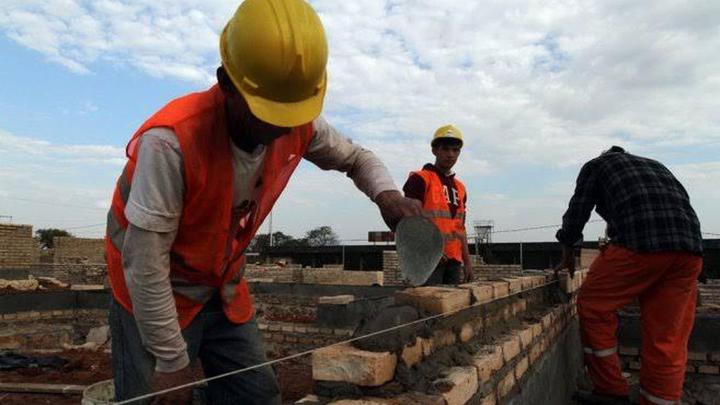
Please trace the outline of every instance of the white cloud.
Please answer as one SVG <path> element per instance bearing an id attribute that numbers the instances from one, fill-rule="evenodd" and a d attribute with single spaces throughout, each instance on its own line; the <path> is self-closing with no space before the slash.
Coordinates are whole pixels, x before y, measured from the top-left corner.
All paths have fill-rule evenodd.
<path id="1" fill-rule="evenodd" d="M 564 169 L 572 179 L 576 167 L 612 144 L 620 144 L 635 152 L 692 162 L 694 150 L 720 146 L 720 55 L 720 32 L 717 27 L 720 2 L 574 0 L 434 1 L 349 1 L 319 0 L 312 2 L 322 17 L 330 42 L 329 87 L 325 111 L 331 122 L 377 152 L 387 163 L 398 183 L 431 157 L 427 145 L 434 128 L 449 122 L 459 125 L 466 137 L 466 146 L 457 172 L 475 179 L 502 175 L 515 167 Z M 240 1 L 157 0 L 153 1 L 7 0 L 0 5 L 0 33 L 77 73 L 91 73 L 98 65 L 110 63 L 129 66 L 154 77 L 184 80 L 198 86 L 211 82 L 218 60 L 217 35 Z M 533 224 L 554 223 L 565 202 L 512 198 L 512 204 L 500 203 L 487 214 Z M 114 149 L 37 144 L 26 140 L 22 150 L 32 154 L 37 147 L 63 159 L 96 159 L 114 163 Z M 699 205 L 718 196 L 695 186 L 708 167 L 678 169 L 698 194 Z M 306 194 L 294 202 L 311 206 L 326 203 L 316 194 Z M 321 190 L 326 177 L 302 183 Z M 549 204 L 549 211 L 535 211 L 538 204 Z M 536 216 L 520 215 L 522 210 L 534 212 Z"/>

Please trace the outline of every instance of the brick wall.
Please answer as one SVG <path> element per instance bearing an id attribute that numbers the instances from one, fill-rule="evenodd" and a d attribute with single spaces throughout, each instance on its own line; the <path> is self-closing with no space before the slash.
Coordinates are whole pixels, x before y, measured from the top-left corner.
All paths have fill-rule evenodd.
<path id="1" fill-rule="evenodd" d="M 36 263 L 29 266 L 29 274 L 35 277 L 53 277 L 58 279 L 63 282 L 71 284 L 90 284 L 101 285 L 106 283 L 107 279 L 107 266 L 104 264 L 60 264 Z"/>
<path id="2" fill-rule="evenodd" d="M 38 349 L 59 349 L 64 344 L 80 344 L 85 342 L 85 337 L 91 328 L 107 324 L 107 311 L 98 309 L 66 309 L 62 310 L 42 311 L 32 311 L 9 313 L 0 315 L 0 350 L 7 349 L 19 350 Z"/>
<path id="3" fill-rule="evenodd" d="M 57 237 L 53 238 L 54 250 L 54 262 L 59 264 L 76 263 L 88 263 L 92 264 L 99 263 L 105 263 L 105 253 L 104 240 L 97 238 Z"/>
<path id="4" fill-rule="evenodd" d="M 17 269 L 29 267 L 33 259 L 33 251 L 37 249 L 32 234 L 32 225 L 0 224 L 0 270 L 7 268 L 12 268 Z"/>
<path id="5" fill-rule="evenodd" d="M 246 269 L 245 276 L 248 281 L 262 282 L 285 283 L 320 284 L 333 285 L 354 285 L 361 286 L 384 285 L 384 276 L 383 272 L 377 271 L 356 271 L 344 270 L 335 266 L 320 268 L 302 268 L 298 265 L 289 265 L 281 267 L 277 266 L 266 266 L 249 264 Z"/>
<path id="6" fill-rule="evenodd" d="M 312 363 L 316 397 L 308 397 L 305 403 L 358 404 L 365 403 L 374 404 L 416 403 L 453 405 L 505 403 L 518 392 L 523 383 L 532 374 L 533 368 L 557 343 L 564 334 L 567 327 L 576 321 L 575 301 L 554 306 L 544 305 L 545 284 L 552 274 L 539 274 L 501 280 L 482 280 L 456 288 L 442 287 L 417 287 L 396 292 L 396 302 L 415 306 L 427 314 L 446 314 L 442 321 L 433 324 L 430 332 L 420 332 L 410 339 L 411 343 L 399 348 L 382 348 L 376 351 L 363 350 L 348 344 L 324 348 L 313 353 Z M 574 279 L 561 281 L 561 286 L 567 293 L 576 293 L 585 275 L 585 271 L 580 271 Z"/>

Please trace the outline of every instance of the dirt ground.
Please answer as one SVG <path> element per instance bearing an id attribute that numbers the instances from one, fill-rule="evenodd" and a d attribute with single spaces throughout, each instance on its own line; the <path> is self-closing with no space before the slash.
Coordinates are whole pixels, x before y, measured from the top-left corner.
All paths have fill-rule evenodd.
<path id="1" fill-rule="evenodd" d="M 102 351 L 70 350 L 51 354 L 70 361 L 59 370 L 34 368 L 17 369 L 10 371 L 0 371 L 0 381 L 7 383 L 11 382 L 61 384 L 89 385 L 104 380 L 112 378 L 112 372 L 110 362 L 110 354 Z M 312 392 L 313 385 L 311 365 L 307 362 L 293 361 L 278 364 L 275 369 L 281 388 L 283 401 L 291 403 Z M 79 404 L 81 396 L 77 395 L 47 394 L 25 394 L 0 392 L 0 404 L 7 405 L 47 404 L 58 405 Z"/>

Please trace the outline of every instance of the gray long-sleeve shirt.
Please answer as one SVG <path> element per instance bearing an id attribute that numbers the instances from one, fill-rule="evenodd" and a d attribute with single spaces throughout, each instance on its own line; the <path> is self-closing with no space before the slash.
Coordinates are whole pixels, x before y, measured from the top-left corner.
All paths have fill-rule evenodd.
<path id="1" fill-rule="evenodd" d="M 144 346 L 156 359 L 156 370 L 166 372 L 179 370 L 188 364 L 187 346 L 181 334 L 170 283 L 169 253 L 177 231 L 183 204 L 184 187 L 182 154 L 176 135 L 168 128 L 152 128 L 141 137 L 139 155 L 125 214 L 130 224 L 126 232 L 122 253 L 124 271 L 129 292 L 133 303 L 134 314 Z M 382 192 L 398 189 L 385 166 L 372 152 L 354 144 L 320 117 L 313 122 L 314 136 L 304 158 L 325 170 L 336 170 L 347 173 L 359 189 L 372 199 Z M 262 145 L 250 154 L 232 146 L 234 169 L 233 204 L 236 208 L 252 197 L 251 187 L 255 182 L 265 154 L 265 149 Z"/>

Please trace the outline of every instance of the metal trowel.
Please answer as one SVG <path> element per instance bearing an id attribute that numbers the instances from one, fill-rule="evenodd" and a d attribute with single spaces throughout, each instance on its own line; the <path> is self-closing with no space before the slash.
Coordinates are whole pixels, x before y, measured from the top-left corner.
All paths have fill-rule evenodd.
<path id="1" fill-rule="evenodd" d="M 433 272 L 443 255 L 443 239 L 441 233 L 434 223 L 427 218 L 420 216 L 404 217 L 397 226 L 395 231 L 396 245 L 399 261 L 399 267 L 404 278 L 412 285 L 416 286 L 424 284 Z"/>

